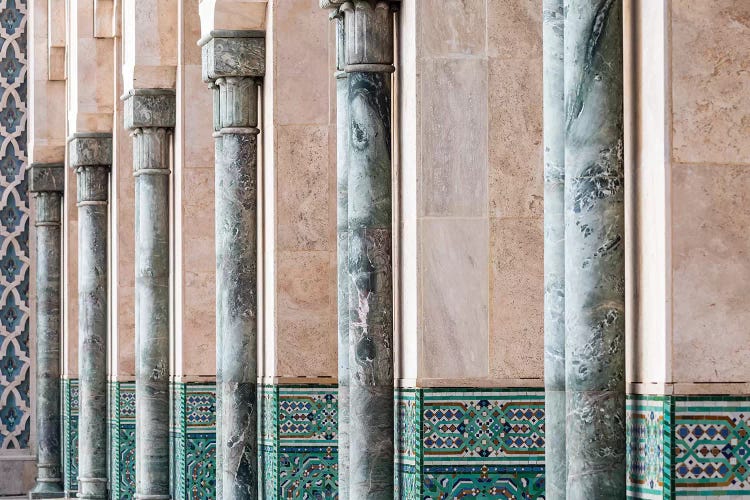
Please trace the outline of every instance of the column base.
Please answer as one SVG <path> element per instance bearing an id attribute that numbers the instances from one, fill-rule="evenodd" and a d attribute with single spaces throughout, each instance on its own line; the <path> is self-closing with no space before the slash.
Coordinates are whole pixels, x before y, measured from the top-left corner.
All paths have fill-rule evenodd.
<path id="1" fill-rule="evenodd" d="M 37 482 L 34 488 L 29 492 L 28 497 L 31 499 L 58 498 L 64 498 L 65 493 L 62 487 L 62 478 L 52 478 L 54 479 L 42 480 L 37 479 Z"/>
<path id="2" fill-rule="evenodd" d="M 65 498 L 66 496 L 64 491 L 61 490 L 57 491 L 33 491 L 29 492 L 28 497 L 30 499 L 42 499 L 61 498 Z"/>

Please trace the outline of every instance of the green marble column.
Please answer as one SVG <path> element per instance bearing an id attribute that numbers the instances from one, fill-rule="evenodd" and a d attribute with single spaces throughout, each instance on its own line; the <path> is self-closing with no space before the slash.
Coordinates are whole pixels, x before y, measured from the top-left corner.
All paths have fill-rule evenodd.
<path id="1" fill-rule="evenodd" d="M 563 0 L 544 0 L 543 8 L 544 82 L 544 219 L 545 329 L 545 479 L 547 500 L 565 500 L 567 475 L 565 434 L 566 416 L 565 365 L 565 240 L 564 209 L 565 149 L 563 7 Z"/>
<path id="2" fill-rule="evenodd" d="M 29 494 L 29 498 L 62 498 L 64 494 L 61 463 L 62 459 L 60 385 L 61 277 L 61 206 L 64 182 L 64 164 L 31 164 L 29 190 L 35 194 L 36 210 L 36 389 L 37 476 L 36 485 Z"/>
<path id="3" fill-rule="evenodd" d="M 108 497 L 107 478 L 107 380 L 108 304 L 108 198 L 109 176 L 112 159 L 112 135 L 107 133 L 74 134 L 69 143 L 69 162 L 77 175 L 78 225 L 78 268 L 79 330 L 78 334 L 79 380 L 79 395 L 80 399 L 78 440 L 79 452 L 78 498 L 104 500 Z"/>
<path id="4" fill-rule="evenodd" d="M 347 163 L 348 141 L 347 125 L 348 113 L 348 75 L 345 70 L 345 34 L 344 15 L 338 8 L 344 0 L 321 0 L 320 4 L 322 9 L 332 9 L 331 18 L 335 22 L 336 38 L 336 69 L 334 76 L 336 81 L 337 137 L 337 298 L 338 352 L 338 426 L 337 435 L 338 463 L 338 488 L 339 498 L 349 498 L 349 370 L 349 307 L 348 246 L 349 235 L 348 228 L 348 168 Z"/>
<path id="5" fill-rule="evenodd" d="M 567 405 L 567 438 L 566 445 L 568 464 L 567 498 L 574 500 L 625 497 L 625 315 L 623 117 L 623 71 L 622 0 L 566 0 L 564 28 L 565 88 L 565 346 Z"/>
<path id="6" fill-rule="evenodd" d="M 394 70 L 393 15 L 390 2 L 362 0 L 344 3 L 340 8 L 345 19 L 345 70 L 348 74 L 347 117 L 344 131 L 347 143 L 348 190 L 347 203 L 349 305 L 349 497 L 360 499 L 379 499 L 392 498 L 394 489 L 393 443 L 394 437 L 393 405 L 394 389 L 392 226 L 391 113 L 391 74 Z"/>
<path id="7" fill-rule="evenodd" d="M 169 212 L 170 143 L 175 123 L 175 91 L 168 89 L 136 89 L 125 96 L 125 127 L 133 132 L 133 167 L 135 179 L 135 321 L 136 365 L 136 499 L 170 499 L 169 446 L 169 365 L 170 343 L 169 332 L 170 304 L 169 281 L 170 270 L 169 253 Z"/>
<path id="8" fill-rule="evenodd" d="M 261 33 L 214 31 L 209 39 L 203 41 L 203 62 L 204 80 L 213 83 L 215 100 L 215 132 L 217 136 L 215 167 L 216 267 L 217 379 L 217 497 L 225 500 L 258 499 L 257 410 L 257 259 L 258 99 L 259 84 L 265 71 L 265 41 Z"/>

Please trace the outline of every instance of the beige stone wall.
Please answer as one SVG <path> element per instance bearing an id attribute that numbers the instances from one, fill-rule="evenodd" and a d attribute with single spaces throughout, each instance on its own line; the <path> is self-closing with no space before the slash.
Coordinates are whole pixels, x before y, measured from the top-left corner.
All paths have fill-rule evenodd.
<path id="1" fill-rule="evenodd" d="M 267 74 L 263 90 L 265 98 L 263 127 L 265 200 L 264 204 L 265 296 L 264 301 L 265 327 L 263 376 L 280 378 L 307 377 L 335 377 L 337 372 L 336 289 L 336 153 L 335 96 L 333 74 L 333 54 L 335 47 L 327 11 L 320 9 L 318 0 L 275 0 L 268 3 Z"/>
<path id="2" fill-rule="evenodd" d="M 633 83 L 628 111 L 633 119 L 633 155 L 632 176 L 634 244 L 633 304 L 637 322 L 631 332 L 632 357 L 629 380 L 643 384 L 638 391 L 662 390 L 678 393 L 710 392 L 747 393 L 750 374 L 747 326 L 750 321 L 750 152 L 750 78 L 750 5 L 743 0 L 669 1 L 663 3 L 640 0 L 630 3 L 632 17 L 643 24 L 633 32 Z"/>
<path id="3" fill-rule="evenodd" d="M 401 11 L 400 114 L 401 126 L 401 244 L 402 272 L 400 377 L 408 384 L 431 385 L 541 385 L 543 364 L 543 237 L 541 1 L 517 2 L 506 0 L 404 0 Z"/>

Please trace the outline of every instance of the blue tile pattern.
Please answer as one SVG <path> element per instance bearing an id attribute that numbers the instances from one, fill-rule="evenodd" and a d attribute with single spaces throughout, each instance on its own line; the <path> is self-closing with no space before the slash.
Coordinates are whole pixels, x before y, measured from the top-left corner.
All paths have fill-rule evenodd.
<path id="1" fill-rule="evenodd" d="M 463 388 L 459 389 L 402 389 L 396 392 L 396 485 L 398 498 L 412 500 L 462 498 L 499 498 L 532 499 L 544 498 L 544 394 L 542 390 L 524 389 L 492 389 L 484 390 Z"/>
<path id="2" fill-rule="evenodd" d="M 29 209 L 28 189 L 25 171 L 27 158 L 26 121 L 26 77 L 27 73 L 26 0 L 5 0 L 0 5 L 0 32 L 2 43 L 0 66 L 0 164 L 0 228 L 0 315 L 0 450 L 20 450 L 29 448 L 31 421 L 31 406 L 29 398 L 30 368 L 29 335 L 29 252 L 28 243 Z"/>
<path id="3" fill-rule="evenodd" d="M 76 379 L 63 379 L 62 384 L 63 395 L 62 399 L 63 403 L 63 470 L 64 488 L 66 492 L 73 493 L 77 491 L 78 463 L 78 429 L 79 407 L 79 381 Z"/>
<path id="4" fill-rule="evenodd" d="M 338 408 L 336 386 L 307 385 L 303 386 L 263 386 L 260 391 L 262 413 L 260 417 L 261 426 L 260 443 L 264 498 L 269 500 L 293 498 L 308 499 L 338 499 L 338 477 L 337 416 Z"/>
<path id="5" fill-rule="evenodd" d="M 216 428 L 215 424 L 216 400 L 215 384 L 174 383 L 172 388 L 173 400 L 172 447 L 173 497 L 188 500 L 208 500 L 216 497 Z"/>
<path id="6" fill-rule="evenodd" d="M 110 494 L 111 500 L 127 500 L 132 499 L 135 493 L 135 382 L 111 382 L 109 386 L 110 408 Z"/>

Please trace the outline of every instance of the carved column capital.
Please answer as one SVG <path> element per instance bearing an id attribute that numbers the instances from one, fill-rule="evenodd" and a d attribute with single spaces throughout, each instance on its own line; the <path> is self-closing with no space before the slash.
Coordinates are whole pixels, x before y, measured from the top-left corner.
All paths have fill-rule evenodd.
<path id="1" fill-rule="evenodd" d="M 124 121 L 125 127 L 131 130 L 139 128 L 174 128 L 176 121 L 176 98 L 174 89 L 132 89 L 122 98 L 125 103 Z"/>
<path id="2" fill-rule="evenodd" d="M 265 73 L 265 33 L 261 31 L 212 31 L 210 35 L 199 42 L 202 48 L 202 69 L 204 82 L 209 82 L 224 77 L 263 77 Z"/>
<path id="3" fill-rule="evenodd" d="M 29 190 L 34 193 L 51 192 L 62 193 L 64 190 L 64 165 L 61 163 L 33 163 L 29 168 L 30 179 L 29 184 Z"/>
<path id="4" fill-rule="evenodd" d="M 112 135 L 108 133 L 79 133 L 72 136 L 69 140 L 69 165 L 77 172 L 77 197 L 78 205 L 93 204 L 106 204 L 108 197 L 108 178 L 112 160 Z"/>
<path id="5" fill-rule="evenodd" d="M 345 48 L 344 52 L 345 72 L 392 72 L 394 59 L 394 25 L 392 13 L 394 2 L 382 0 L 351 0 L 343 3 L 339 8 L 344 16 L 344 36 Z"/>

